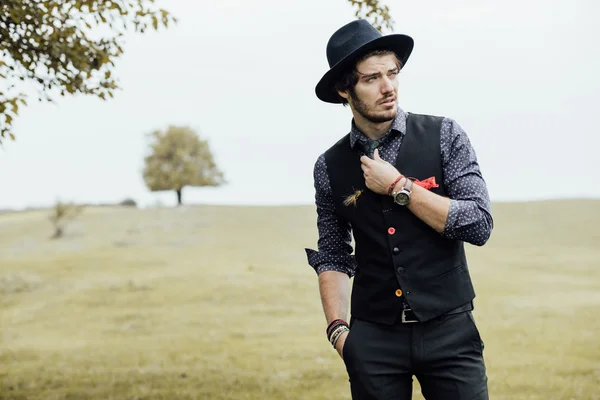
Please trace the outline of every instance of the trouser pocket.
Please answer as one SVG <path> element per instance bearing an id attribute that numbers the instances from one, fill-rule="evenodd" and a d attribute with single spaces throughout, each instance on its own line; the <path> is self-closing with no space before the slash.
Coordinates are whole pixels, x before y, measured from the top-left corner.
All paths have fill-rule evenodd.
<path id="1" fill-rule="evenodd" d="M 471 311 L 468 311 L 464 314 L 467 314 L 467 317 L 469 321 L 469 323 L 473 331 L 474 339 L 476 343 L 478 350 L 482 353 L 483 353 L 485 346 L 485 345 L 481 337 L 480 333 L 473 315 Z"/>

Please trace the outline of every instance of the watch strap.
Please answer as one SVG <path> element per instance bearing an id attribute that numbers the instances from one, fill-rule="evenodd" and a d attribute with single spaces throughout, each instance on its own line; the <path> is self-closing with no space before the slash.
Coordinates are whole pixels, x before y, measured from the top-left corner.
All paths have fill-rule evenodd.
<path id="1" fill-rule="evenodd" d="M 413 181 L 409 178 L 407 178 L 405 184 L 404 182 L 403 190 L 405 190 L 409 192 L 410 194 L 412 191 Z"/>

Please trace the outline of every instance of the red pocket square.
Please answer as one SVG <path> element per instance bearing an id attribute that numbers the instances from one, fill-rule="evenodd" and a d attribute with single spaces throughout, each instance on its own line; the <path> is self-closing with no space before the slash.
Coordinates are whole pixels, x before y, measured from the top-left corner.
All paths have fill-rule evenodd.
<path id="1" fill-rule="evenodd" d="M 435 181 L 435 176 L 431 177 L 426 179 L 422 181 L 418 180 L 414 180 L 414 184 L 418 185 L 426 189 L 436 188 L 440 186 Z"/>

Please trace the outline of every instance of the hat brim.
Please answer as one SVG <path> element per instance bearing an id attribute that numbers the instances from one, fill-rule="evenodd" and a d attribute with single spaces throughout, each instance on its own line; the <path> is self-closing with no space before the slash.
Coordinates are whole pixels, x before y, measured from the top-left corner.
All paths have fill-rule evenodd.
<path id="1" fill-rule="evenodd" d="M 336 104 L 341 103 L 341 99 L 334 86 L 335 82 L 339 77 L 339 74 L 359 57 L 369 51 L 384 48 L 394 51 L 402 61 L 402 65 L 405 66 L 407 61 L 411 54 L 414 46 L 414 41 L 410 36 L 399 34 L 391 34 L 376 39 L 365 44 L 346 56 L 333 66 L 323 76 L 316 86 L 315 91 L 317 97 L 322 101 Z"/>

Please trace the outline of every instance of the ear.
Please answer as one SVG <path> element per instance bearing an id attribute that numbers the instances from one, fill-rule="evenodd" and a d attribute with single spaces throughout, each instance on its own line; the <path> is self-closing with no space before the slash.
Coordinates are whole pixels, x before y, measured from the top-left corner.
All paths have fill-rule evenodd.
<path id="1" fill-rule="evenodd" d="M 348 101 L 349 101 L 349 99 L 350 95 L 349 95 L 348 91 L 343 91 L 337 90 L 337 91 L 340 96 Z"/>

